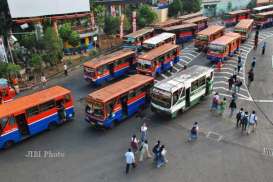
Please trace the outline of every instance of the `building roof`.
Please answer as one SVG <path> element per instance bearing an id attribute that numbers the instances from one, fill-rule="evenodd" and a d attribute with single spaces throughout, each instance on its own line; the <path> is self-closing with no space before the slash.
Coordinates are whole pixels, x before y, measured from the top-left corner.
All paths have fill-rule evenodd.
<path id="1" fill-rule="evenodd" d="M 124 36 L 124 37 L 129 38 L 129 37 L 132 38 L 136 38 L 143 35 L 147 33 L 153 32 L 154 30 L 154 28 L 151 28 L 150 27 L 146 28 L 140 29 L 135 32 L 133 32 Z"/>
<path id="2" fill-rule="evenodd" d="M 190 83 L 194 80 L 198 79 L 205 75 L 207 75 L 209 76 L 212 71 L 213 73 L 213 69 L 205 66 L 195 65 L 194 65 L 184 70 L 176 73 L 170 77 L 159 82 L 157 82 L 154 86 L 154 87 L 167 92 L 172 93 L 181 88 L 190 86 Z"/>
<path id="3" fill-rule="evenodd" d="M 153 45 L 160 43 L 160 42 L 170 38 L 174 36 L 175 36 L 175 34 L 166 32 L 159 34 L 151 38 L 144 41 L 143 43 L 146 44 L 155 44 Z"/>
<path id="4" fill-rule="evenodd" d="M 270 5 L 257 7 L 252 10 L 256 11 L 260 11 L 265 10 L 271 8 L 273 8 L 273 4 Z"/>
<path id="5" fill-rule="evenodd" d="M 178 17 L 179 19 L 186 20 L 201 16 L 203 15 L 202 12 L 195 12 L 197 13 L 193 13 L 185 15 Z"/>
<path id="6" fill-rule="evenodd" d="M 168 52 L 169 51 L 179 47 L 179 46 L 174 44 L 168 43 L 169 44 L 165 44 L 161 46 L 157 47 L 146 53 L 138 56 L 138 59 L 151 60 L 155 59 L 155 58 L 160 56 Z"/>
<path id="7" fill-rule="evenodd" d="M 208 20 L 208 17 L 204 16 L 199 16 L 201 17 L 197 17 L 183 21 L 186 23 L 196 23 L 200 21 L 207 20 Z"/>
<path id="8" fill-rule="evenodd" d="M 95 58 L 91 60 L 84 63 L 83 66 L 91 68 L 95 68 L 94 69 L 106 64 L 110 63 L 116 60 L 130 55 L 134 55 L 135 53 L 135 52 L 129 49 L 124 49 L 120 50 L 110 54 L 101 56 L 97 58 Z"/>
<path id="9" fill-rule="evenodd" d="M 154 27 L 159 28 L 167 27 L 177 24 L 181 24 L 182 22 L 182 20 L 180 19 L 170 19 L 166 20 L 166 21 L 154 24 Z"/>
<path id="10" fill-rule="evenodd" d="M 264 13 L 259 13 L 256 15 L 260 16 L 264 16 L 273 15 L 273 10 L 272 11 L 262 12 Z"/>
<path id="11" fill-rule="evenodd" d="M 216 25 L 212 25 L 207 28 L 197 33 L 199 35 L 210 35 L 221 30 L 223 30 L 226 28 L 224 26 Z"/>
<path id="12" fill-rule="evenodd" d="M 238 24 L 233 28 L 235 29 L 246 29 L 254 23 L 254 20 L 252 19 L 242 19 L 244 20 L 240 20 Z"/>
<path id="13" fill-rule="evenodd" d="M 44 103 L 53 99 L 56 98 L 60 97 L 71 92 L 67 89 L 59 86 L 55 86 L 41 91 L 36 92 L 30 95 L 21 97 L 14 100 L 1 105 L 0 106 L 0 118 L 14 114 L 20 112 L 37 105 Z"/>
<path id="14" fill-rule="evenodd" d="M 149 76 L 138 74 L 136 74 L 122 80 L 114 83 L 101 89 L 91 93 L 87 96 L 87 101 L 93 100 L 96 101 L 105 103 L 133 89 L 139 87 L 139 86 L 149 82 L 153 82 L 154 78 Z"/>
<path id="15" fill-rule="evenodd" d="M 231 42 L 235 40 L 240 38 L 241 36 L 240 34 L 231 32 L 229 32 L 224 35 L 225 36 L 220 37 L 217 39 L 211 42 L 211 44 L 224 45 L 226 45 Z"/>
<path id="16" fill-rule="evenodd" d="M 172 26 L 168 27 L 165 27 L 161 29 L 164 31 L 170 31 L 184 29 L 189 28 L 193 28 L 197 27 L 197 25 L 192 23 L 184 23 L 186 24 Z"/>
<path id="17" fill-rule="evenodd" d="M 239 10 L 228 12 L 229 15 L 235 15 L 245 13 L 250 13 L 250 10 L 248 9 L 242 9 L 244 10 Z"/>

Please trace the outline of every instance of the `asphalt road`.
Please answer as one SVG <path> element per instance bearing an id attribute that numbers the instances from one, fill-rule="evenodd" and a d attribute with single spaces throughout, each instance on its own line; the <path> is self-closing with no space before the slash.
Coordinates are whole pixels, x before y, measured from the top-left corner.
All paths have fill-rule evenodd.
<path id="1" fill-rule="evenodd" d="M 87 85 L 83 78 L 81 70 L 74 70 L 69 77 L 64 77 L 52 80 L 49 85 L 59 84 L 72 90 L 75 100 L 76 120 L 59 127 L 52 131 L 42 133 L 18 144 L 9 150 L 0 152 L 0 171 L 1 181 L 16 182 L 27 182 L 32 181 L 39 182 L 60 181 L 83 182 L 87 181 L 98 182 L 146 181 L 151 182 L 156 181 L 161 182 L 165 181 L 214 182 L 232 182 L 237 181 L 260 182 L 271 182 L 273 178 L 273 153 L 268 152 L 264 153 L 264 147 L 272 148 L 273 127 L 267 120 L 263 112 L 272 118 L 272 103 L 259 103 L 261 110 L 258 115 L 261 122 L 256 134 L 249 136 L 241 135 L 240 131 L 234 129 L 234 118 L 228 118 L 226 112 L 223 118 L 208 112 L 209 98 L 172 121 L 166 118 L 159 117 L 146 110 L 146 121 L 149 127 L 149 140 L 151 147 L 159 138 L 167 147 L 167 157 L 169 161 L 167 165 L 157 170 L 150 159 L 141 163 L 126 177 L 124 173 L 125 168 L 124 153 L 128 148 L 131 135 L 135 133 L 139 136 L 139 129 L 142 123 L 138 118 L 133 117 L 125 121 L 112 130 L 94 130 L 84 120 L 84 97 L 94 89 Z M 272 57 L 273 39 L 269 39 L 267 55 L 260 59 L 264 64 L 257 64 L 257 83 L 250 90 L 253 98 L 262 99 L 271 99 L 268 93 L 272 93 L 272 82 L 270 78 L 272 71 L 268 67 L 269 58 Z M 186 143 L 188 130 L 194 121 L 200 121 L 201 133 L 197 142 L 191 143 Z M 201 64 L 210 65 L 204 56 L 193 53 L 194 57 L 188 64 Z M 249 109 L 256 109 L 256 103 L 247 100 L 239 99 L 238 104 Z M 28 151 L 41 151 L 41 157 L 27 157 Z M 269 75 L 264 79 L 263 70 L 265 66 Z M 251 59 L 251 55 L 256 53 L 250 53 L 246 60 Z M 264 92 L 260 92 L 260 87 L 264 87 Z M 211 135 L 212 131 L 216 133 L 216 137 Z M 49 152 L 57 154 L 51 157 Z M 261 79 L 266 80 L 259 85 Z"/>

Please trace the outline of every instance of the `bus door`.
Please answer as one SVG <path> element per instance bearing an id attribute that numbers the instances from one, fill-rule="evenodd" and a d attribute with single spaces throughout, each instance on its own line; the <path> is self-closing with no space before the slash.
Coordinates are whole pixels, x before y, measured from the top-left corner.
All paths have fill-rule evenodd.
<path id="1" fill-rule="evenodd" d="M 127 94 L 120 97 L 120 104 L 121 102 L 123 116 L 128 116 L 128 107 L 127 103 L 128 99 L 128 95 Z"/>
<path id="2" fill-rule="evenodd" d="M 187 87 L 189 88 L 186 88 L 186 108 L 190 106 L 190 91 L 191 87 Z"/>
<path id="3" fill-rule="evenodd" d="M 65 102 L 63 98 L 59 99 L 56 101 L 56 106 L 58 114 L 58 115 L 61 121 L 65 121 L 66 119 L 66 113 L 65 106 Z"/>
<path id="4" fill-rule="evenodd" d="M 113 75 L 114 73 L 115 62 L 113 62 L 108 65 L 108 66 L 110 74 Z"/>
<path id="5" fill-rule="evenodd" d="M 19 130 L 22 136 L 26 136 L 29 135 L 29 130 L 26 117 L 25 113 L 19 113 L 21 114 L 17 114 L 15 117 L 15 120 L 17 124 Z"/>

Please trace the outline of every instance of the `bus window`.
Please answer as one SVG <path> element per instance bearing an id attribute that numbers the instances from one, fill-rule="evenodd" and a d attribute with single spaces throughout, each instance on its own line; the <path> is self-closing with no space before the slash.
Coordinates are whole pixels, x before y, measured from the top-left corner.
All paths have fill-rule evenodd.
<path id="1" fill-rule="evenodd" d="M 198 82 L 199 87 L 205 85 L 205 78 L 207 77 L 204 76 L 199 79 L 199 84 Z"/>
<path id="2" fill-rule="evenodd" d="M 49 101 L 40 105 L 39 106 L 40 112 L 42 112 L 46 111 L 55 107 L 55 102 L 56 101 L 53 100 Z"/>
<path id="3" fill-rule="evenodd" d="M 191 87 L 191 91 L 193 91 L 197 89 L 198 87 L 198 80 L 197 80 L 193 82 L 192 81 Z"/>
<path id="4" fill-rule="evenodd" d="M 108 118 L 109 114 L 111 117 L 114 108 L 115 102 L 114 100 L 111 101 L 106 104 L 106 112 Z"/>
<path id="5" fill-rule="evenodd" d="M 0 120 L 0 124 L 1 134 L 2 132 L 5 128 L 7 124 L 8 120 L 8 118 L 6 117 L 1 119 Z"/>
<path id="6" fill-rule="evenodd" d="M 100 75 L 104 73 L 104 67 L 102 66 L 97 69 L 98 74 L 100 74 Z"/>
<path id="7" fill-rule="evenodd" d="M 129 91 L 128 98 L 129 99 L 130 99 L 136 96 L 136 93 L 132 90 L 133 91 Z"/>
<path id="8" fill-rule="evenodd" d="M 15 117 L 13 116 L 12 115 L 9 119 L 9 124 L 12 126 L 14 126 L 16 123 Z"/>
<path id="9" fill-rule="evenodd" d="M 39 114 L 39 108 L 36 106 L 33 107 L 28 109 L 27 110 L 27 116 L 30 117 L 34 116 L 38 114 Z"/>
<path id="10" fill-rule="evenodd" d="M 103 105 L 98 103 L 94 103 L 93 106 L 93 114 L 94 116 L 103 117 L 104 116 Z"/>

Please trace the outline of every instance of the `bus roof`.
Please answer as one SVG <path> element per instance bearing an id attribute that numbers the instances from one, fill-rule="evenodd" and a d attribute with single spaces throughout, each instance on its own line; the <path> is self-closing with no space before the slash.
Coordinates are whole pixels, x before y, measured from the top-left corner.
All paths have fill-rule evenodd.
<path id="1" fill-rule="evenodd" d="M 228 12 L 229 15 L 235 15 L 245 13 L 250 13 L 250 10 L 248 9 L 242 9 L 244 10 L 239 10 Z"/>
<path id="2" fill-rule="evenodd" d="M 5 117 L 11 115 L 15 113 L 21 112 L 24 110 L 43 103 L 53 99 L 56 98 L 60 97 L 71 92 L 67 89 L 60 86 L 55 86 L 44 90 L 33 93 L 33 94 L 21 97 L 9 102 L 0 105 L 0 118 Z"/>
<path id="3" fill-rule="evenodd" d="M 168 31 L 179 30 L 189 28 L 193 28 L 197 27 L 197 25 L 192 23 L 184 23 L 186 24 L 172 26 L 168 27 L 165 27 L 161 29 L 164 31 Z"/>
<path id="4" fill-rule="evenodd" d="M 106 65 L 104 64 L 110 63 L 118 59 L 131 55 L 135 54 L 135 52 L 129 49 L 124 49 L 120 50 L 110 54 L 101 56 L 97 58 L 91 59 L 93 60 L 88 61 L 83 64 L 84 67 L 95 68 L 93 69 L 100 67 L 102 65 Z"/>
<path id="5" fill-rule="evenodd" d="M 163 40 L 165 40 L 174 36 L 175 36 L 175 34 L 166 32 L 165 32 L 163 33 L 162 33 L 151 38 L 144 41 L 143 43 L 146 44 L 152 44 L 154 45 L 159 43 Z"/>
<path id="6" fill-rule="evenodd" d="M 260 11 L 268 9 L 273 8 L 273 4 L 270 5 L 257 7 L 252 10 L 256 11 Z"/>
<path id="7" fill-rule="evenodd" d="M 146 53 L 138 56 L 139 59 L 149 60 L 153 60 L 153 59 L 162 55 L 173 49 L 178 48 L 179 46 L 174 44 L 168 43 L 169 44 L 165 44 L 161 46 L 157 47 Z"/>
<path id="8" fill-rule="evenodd" d="M 154 88 L 157 88 L 164 91 L 172 93 L 181 88 L 190 85 L 191 82 L 195 80 L 200 78 L 205 75 L 210 75 L 211 72 L 213 72 L 213 69 L 208 67 L 197 65 L 193 65 L 185 70 L 178 72 L 172 76 L 159 82 L 154 85 Z"/>
<path id="9" fill-rule="evenodd" d="M 197 17 L 183 21 L 186 23 L 196 23 L 200 21 L 207 20 L 208 20 L 208 17 L 204 16 L 199 16 L 201 17 Z"/>
<path id="10" fill-rule="evenodd" d="M 182 22 L 182 20 L 180 19 L 170 19 L 166 20 L 166 21 L 154 24 L 154 27 L 159 28 L 167 27 L 172 25 L 175 24 L 181 24 Z"/>
<path id="11" fill-rule="evenodd" d="M 149 82 L 151 82 L 155 79 L 152 77 L 139 74 L 136 74 L 117 82 L 103 88 L 94 92 L 90 93 L 87 97 L 87 101 L 90 100 L 92 100 L 105 103 L 131 90 Z"/>
<path id="12" fill-rule="evenodd" d="M 259 13 L 256 15 L 260 16 L 264 16 L 273 15 L 273 10 L 271 11 Z"/>
<path id="13" fill-rule="evenodd" d="M 203 12 L 195 12 L 197 13 L 193 13 L 185 15 L 178 17 L 179 19 L 186 20 L 200 16 L 204 15 L 201 13 Z"/>
<path id="14" fill-rule="evenodd" d="M 235 27 L 235 29 L 246 29 L 253 24 L 254 20 L 252 19 L 243 19 L 239 21 L 239 22 Z"/>
<path id="15" fill-rule="evenodd" d="M 212 25 L 207 28 L 197 33 L 197 35 L 210 35 L 219 31 L 224 30 L 225 27 L 224 26 L 216 25 Z"/>
<path id="16" fill-rule="evenodd" d="M 143 28 L 138 30 L 135 32 L 133 32 L 124 36 L 124 37 L 129 38 L 136 38 L 140 36 L 147 34 L 145 33 L 150 33 L 154 31 L 154 28 L 148 27 L 147 28 Z"/>
<path id="17" fill-rule="evenodd" d="M 235 40 L 240 38 L 241 36 L 240 34 L 231 32 L 229 32 L 224 35 L 225 36 L 220 37 L 217 39 L 211 42 L 211 44 L 224 45 L 226 45 L 231 42 Z"/>

